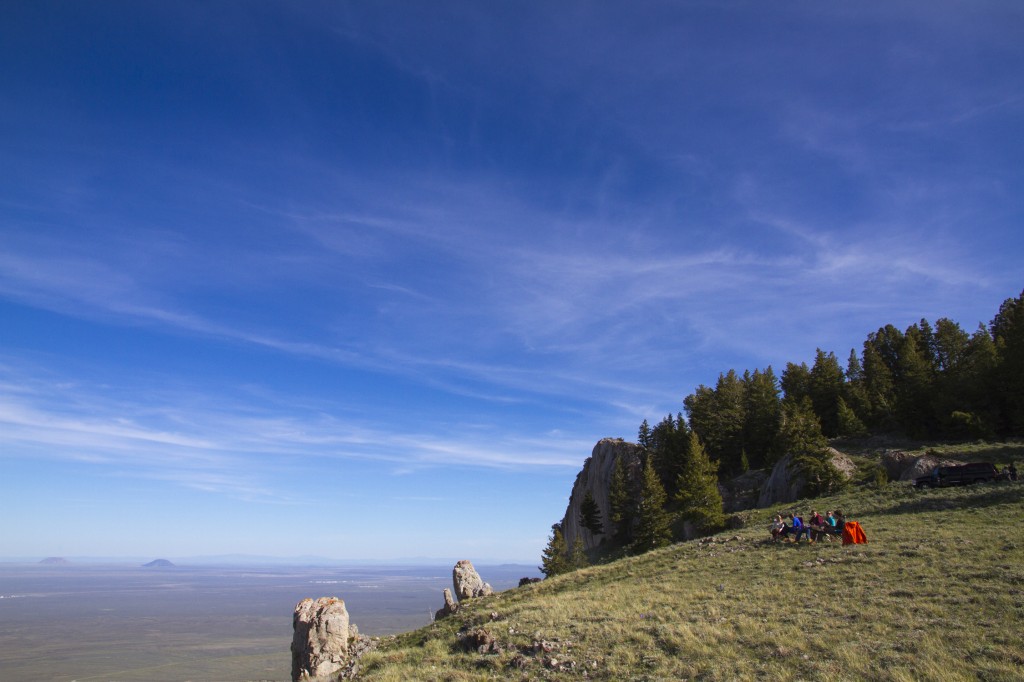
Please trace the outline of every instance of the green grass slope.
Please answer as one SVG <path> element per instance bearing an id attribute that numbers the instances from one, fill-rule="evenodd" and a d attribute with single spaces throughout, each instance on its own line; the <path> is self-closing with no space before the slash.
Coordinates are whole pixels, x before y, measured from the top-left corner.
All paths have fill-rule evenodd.
<path id="1" fill-rule="evenodd" d="M 749 526 L 707 540 L 682 543 L 641 556 L 590 568 L 467 604 L 456 616 L 387 641 L 360 662 L 362 680 L 831 680 L 1024 680 L 1024 484 L 1007 482 L 920 492 L 904 484 L 892 484 L 798 504 L 800 510 L 840 508 L 864 526 L 870 544 L 844 547 L 839 543 L 773 544 L 766 541 L 770 510 L 748 511 Z"/>

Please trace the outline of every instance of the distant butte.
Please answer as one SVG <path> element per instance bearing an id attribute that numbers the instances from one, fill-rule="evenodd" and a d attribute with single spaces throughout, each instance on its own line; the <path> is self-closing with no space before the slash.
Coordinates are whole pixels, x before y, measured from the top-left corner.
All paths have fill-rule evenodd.
<path id="1" fill-rule="evenodd" d="M 159 568 L 174 567 L 175 565 L 171 562 L 165 559 L 157 559 L 143 565 L 143 567 L 152 568 Z"/>
<path id="2" fill-rule="evenodd" d="M 70 561 L 62 557 L 46 557 L 39 562 L 40 564 L 51 565 L 69 565 L 72 563 Z"/>

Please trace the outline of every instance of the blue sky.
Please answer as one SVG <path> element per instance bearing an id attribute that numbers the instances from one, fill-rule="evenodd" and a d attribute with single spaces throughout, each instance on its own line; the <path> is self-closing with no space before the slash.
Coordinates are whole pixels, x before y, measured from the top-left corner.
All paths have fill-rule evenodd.
<path id="1" fill-rule="evenodd" d="M 1024 140 L 1024 5 L 1017 2 L 400 2 L 32 2 L 4 2 L 0 17 L 0 557 L 248 554 L 382 560 L 415 556 L 536 561 L 584 459 L 602 436 L 634 438 L 640 421 L 683 409 L 681 398 L 722 371 L 813 360 L 816 346 L 845 356 L 878 326 L 949 316 L 971 330 L 1022 289 Z"/>

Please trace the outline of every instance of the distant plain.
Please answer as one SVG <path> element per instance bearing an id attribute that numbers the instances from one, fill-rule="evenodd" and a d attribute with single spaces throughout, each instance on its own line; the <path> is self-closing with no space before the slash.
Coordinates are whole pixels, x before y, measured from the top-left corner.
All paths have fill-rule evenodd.
<path id="1" fill-rule="evenodd" d="M 60 682 L 131 681 L 173 682 L 192 680 L 231 682 L 290 679 L 291 614 L 296 603 L 304 597 L 336 596 L 345 600 L 351 619 L 362 633 L 375 636 L 411 630 L 430 623 L 432 613 L 442 605 L 442 590 L 451 584 L 451 566 L 267 567 L 253 566 L 148 568 L 138 566 L 74 564 L 67 566 L 0 563 L 0 680 L 49 680 Z M 495 567 L 477 566 L 481 576 L 499 590 L 514 586 L 522 576 L 539 574 L 534 566 L 508 565 Z"/>

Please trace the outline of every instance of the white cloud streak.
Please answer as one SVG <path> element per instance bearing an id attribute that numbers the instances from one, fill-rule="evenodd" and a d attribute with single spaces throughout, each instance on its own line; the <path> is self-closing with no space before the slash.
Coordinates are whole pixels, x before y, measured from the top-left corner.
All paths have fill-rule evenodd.
<path id="1" fill-rule="evenodd" d="M 587 443 L 569 438 L 529 438 L 496 434 L 491 427 L 467 434 L 399 432 L 395 424 L 368 426 L 364 419 L 330 416 L 331 405 L 323 405 L 321 410 L 282 416 L 271 409 L 237 404 L 231 398 L 201 394 L 166 395 L 161 403 L 130 387 L 117 387 L 116 392 L 133 398 L 111 398 L 114 387 L 97 388 L 74 382 L 56 382 L 7 368 L 0 389 L 0 450 L 6 458 L 25 457 L 75 461 L 100 465 L 121 475 L 173 482 L 184 487 L 264 502 L 291 502 L 292 494 L 273 485 L 274 472 L 292 466 L 296 459 L 376 462 L 397 472 L 446 467 L 460 467 L 517 470 L 576 467 L 586 452 Z M 290 402 L 280 395 L 279 403 Z"/>

